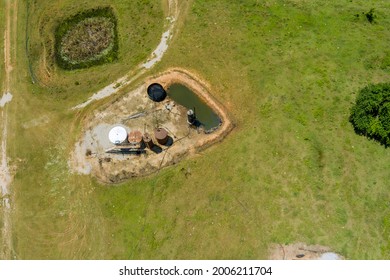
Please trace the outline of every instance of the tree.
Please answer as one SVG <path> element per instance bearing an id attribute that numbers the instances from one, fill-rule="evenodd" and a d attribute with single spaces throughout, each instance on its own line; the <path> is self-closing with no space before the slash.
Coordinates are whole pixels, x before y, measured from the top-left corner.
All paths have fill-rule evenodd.
<path id="1" fill-rule="evenodd" d="M 387 147 L 390 146 L 390 83 L 381 83 L 383 84 L 370 85 L 360 90 L 356 99 L 356 103 L 351 109 L 350 121 L 354 128 L 356 133 L 378 141 Z"/>

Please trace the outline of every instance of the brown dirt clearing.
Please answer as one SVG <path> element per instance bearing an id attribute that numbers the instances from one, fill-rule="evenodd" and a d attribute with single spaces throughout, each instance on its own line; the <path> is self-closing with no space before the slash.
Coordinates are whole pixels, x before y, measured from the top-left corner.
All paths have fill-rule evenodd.
<path id="1" fill-rule="evenodd" d="M 76 144 L 69 163 L 76 172 L 84 174 L 91 174 L 104 183 L 118 183 L 131 177 L 147 175 L 158 171 L 164 167 L 178 163 L 184 156 L 194 154 L 197 150 L 207 147 L 216 142 L 222 140 L 233 127 L 224 108 L 210 96 L 208 86 L 197 77 L 182 69 L 172 69 L 162 74 L 148 79 L 136 89 L 119 98 L 115 101 L 96 110 L 84 120 L 84 132 L 81 140 Z M 221 125 L 212 133 L 206 134 L 196 129 L 188 127 L 187 121 L 186 108 L 177 104 L 168 97 L 163 102 L 157 103 L 150 100 L 145 92 L 148 85 L 156 82 L 162 84 L 165 88 L 174 83 L 180 83 L 192 89 L 221 119 Z M 159 127 L 166 129 L 173 142 L 170 146 L 160 145 L 161 149 L 160 154 L 145 148 L 145 153 L 140 155 L 118 154 L 106 153 L 107 149 L 115 146 L 108 141 L 108 131 L 117 124 L 126 128 L 127 132 L 136 130 L 153 134 L 154 128 Z M 142 114 L 137 118 L 129 118 L 137 114 Z"/>
<path id="2" fill-rule="evenodd" d="M 274 260 L 340 260 L 344 258 L 333 251 L 329 248 L 324 246 L 318 245 L 307 245 L 303 243 L 296 243 L 294 244 L 284 245 L 280 244 L 276 244 L 272 246 L 270 252 L 269 259 Z"/>

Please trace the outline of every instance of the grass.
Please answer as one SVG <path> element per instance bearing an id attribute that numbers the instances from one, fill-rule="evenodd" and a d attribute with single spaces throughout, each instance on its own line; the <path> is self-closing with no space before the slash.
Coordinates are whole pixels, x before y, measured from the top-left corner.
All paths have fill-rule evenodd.
<path id="1" fill-rule="evenodd" d="M 87 70 L 83 69 L 72 71 L 63 70 L 56 65 L 54 57 L 55 29 L 62 21 L 80 12 L 108 5 L 106 0 L 84 1 L 77 3 L 71 0 L 67 0 L 60 3 L 47 1 L 29 1 L 28 16 L 28 53 L 31 58 L 31 67 L 36 81 L 41 87 L 34 90 L 38 92 L 51 95 L 55 99 L 67 100 L 79 103 L 83 101 L 94 92 L 127 73 L 136 66 L 147 58 L 158 43 L 163 29 L 164 19 L 160 0 L 141 0 L 131 1 L 117 0 L 110 2 L 118 21 L 118 59 L 113 63 L 93 67 Z"/>
<path id="2" fill-rule="evenodd" d="M 5 3 L 1 1 L 0 6 L 0 30 L 1 34 L 4 34 L 4 26 L 5 22 L 4 17 L 4 10 Z M 1 91 L 0 94 L 2 97 L 3 93 L 4 83 L 3 84 L 4 78 L 4 71 L 0 71 L 0 87 Z M 2 232 L 3 226 L 3 208 L 1 204 L 0 205 L 0 232 Z M 4 50 L 3 52 L 4 46 L 4 41 L 0 39 L 0 56 L 3 58 L 4 56 Z M 0 69 L 4 69 L 4 59 L 1 59 L 0 62 Z M 3 244 L 3 237 L 1 233 L 0 236 L 0 244 Z M 0 136 L 0 141 L 2 141 L 2 133 Z"/>
<path id="3" fill-rule="evenodd" d="M 66 75 L 57 69 L 48 87 L 29 84 L 27 61 L 23 56 L 24 36 L 18 36 L 18 58 L 13 85 L 17 93 L 9 107 L 12 118 L 9 153 L 18 168 L 13 187 L 16 198 L 14 215 L 14 245 L 19 258 L 196 259 L 259 259 L 267 257 L 269 244 L 302 242 L 328 246 L 350 259 L 385 259 L 389 257 L 389 174 L 390 152 L 381 145 L 355 134 L 347 119 L 357 91 L 369 83 L 387 82 L 390 77 L 386 64 L 390 39 L 390 3 L 374 1 L 282 1 L 264 2 L 252 1 L 207 0 L 192 1 L 163 61 L 153 69 L 153 73 L 175 66 L 187 68 L 204 77 L 212 86 L 215 97 L 227 107 L 237 127 L 223 142 L 151 177 L 130 180 L 119 186 L 101 186 L 94 179 L 70 173 L 67 166 L 68 155 L 77 137 L 83 114 L 68 111 L 69 106 L 89 95 L 75 88 L 69 80 L 79 80 L 83 89 L 87 88 L 82 78 L 99 73 L 101 78 L 108 70 L 99 67 Z M 123 58 L 130 53 L 123 51 L 117 65 L 121 70 L 98 82 L 94 88 L 112 80 L 130 66 Z M 43 115 L 50 117 L 50 123 L 27 129 L 23 128 L 24 123 Z M 120 1 L 113 6 L 119 14 L 119 34 L 123 34 L 122 20 L 130 18 Z M 375 7 L 376 23 L 370 24 L 362 17 L 356 18 L 355 14 L 367 11 Z M 45 1 L 35 8 L 36 15 L 48 14 L 53 2 Z M 68 5 L 62 14 L 75 12 L 74 6 L 65 1 Z M 156 41 L 150 40 L 150 49 L 158 42 L 160 29 L 156 27 Z M 23 21 L 27 15 L 21 7 L 18 21 Z M 144 22 L 153 21 L 153 15 L 143 17 Z M 187 178 L 181 168 L 192 170 Z M 146 4 L 132 9 L 148 9 Z"/>
<path id="4" fill-rule="evenodd" d="M 18 56 L 12 77 L 13 101 L 8 105 L 9 119 L 9 133 L 8 154 L 13 164 L 18 166 L 18 171 L 15 176 L 12 188 L 15 195 L 13 221 L 19 221 L 13 224 L 13 243 L 18 259 L 93 259 L 107 257 L 111 246 L 108 241 L 109 228 L 102 215 L 100 205 L 95 193 L 96 183 L 85 177 L 77 176 L 71 173 L 68 167 L 68 157 L 76 139 L 75 127 L 79 125 L 76 121 L 74 112 L 69 110 L 76 102 L 90 95 L 91 89 L 90 83 L 105 84 L 103 77 L 107 73 L 101 69 L 99 75 L 95 75 L 98 71 L 92 68 L 88 70 L 78 70 L 78 78 L 90 76 L 80 81 L 78 96 L 71 90 L 75 88 L 74 82 L 69 84 L 69 89 L 56 92 L 61 86 L 59 82 L 52 86 L 37 84 L 32 85 L 28 70 L 28 61 L 25 55 L 25 38 L 23 29 L 18 29 L 17 44 L 16 48 Z M 130 6 L 123 1 L 116 1 L 115 8 L 123 8 L 118 14 L 118 28 L 123 31 L 124 25 L 142 27 L 142 22 L 155 23 L 156 29 L 151 28 L 149 38 L 156 37 L 156 43 L 150 43 L 150 48 L 154 48 L 160 38 L 162 27 L 156 25 L 163 18 L 159 1 L 146 1 L 142 7 L 141 1 L 132 3 L 131 9 L 126 10 L 123 6 Z M 152 18 L 138 21 L 138 16 L 128 18 L 126 23 L 123 18 L 124 13 L 136 8 L 141 5 L 140 9 L 151 10 Z M 48 8 L 37 11 L 55 14 L 61 8 L 70 14 L 75 12 L 74 4 L 67 0 L 68 9 L 62 6 L 49 9 L 52 3 L 40 3 Z M 122 69 L 111 71 L 117 75 L 127 73 L 134 65 L 123 62 L 123 55 L 115 66 Z M 19 2 L 18 26 L 24 26 L 27 15 L 25 3 Z M 147 51 L 143 50 L 126 53 L 126 57 L 138 63 L 141 59 L 133 56 Z M 59 80 L 64 82 L 72 76 L 76 77 L 75 73 L 67 74 L 57 69 L 63 77 Z M 93 7 L 97 1 L 84 1 L 81 8 Z M 29 125 L 35 121 L 49 119 L 48 123 L 38 121 L 34 127 Z M 29 34 L 32 45 L 34 34 Z M 40 58 L 33 55 L 34 63 Z M 121 38 L 121 45 L 128 38 Z M 146 39 L 142 44 L 149 44 Z M 132 50 L 131 46 L 123 49 Z"/>

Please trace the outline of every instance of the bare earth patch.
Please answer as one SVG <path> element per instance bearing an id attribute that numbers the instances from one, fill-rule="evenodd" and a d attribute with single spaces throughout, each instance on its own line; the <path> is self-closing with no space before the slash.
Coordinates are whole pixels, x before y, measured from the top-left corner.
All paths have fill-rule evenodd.
<path id="1" fill-rule="evenodd" d="M 2 97 L 0 99 L 0 106 L 1 108 L 5 106 L 5 104 L 9 103 L 10 102 L 11 102 L 13 96 L 12 95 L 10 92 L 5 92 L 7 93 L 4 93 Z"/>
<path id="2" fill-rule="evenodd" d="M 274 244 L 271 248 L 270 252 L 269 259 L 274 260 L 339 260 L 343 259 L 343 257 L 331 251 L 331 249 L 327 247 L 319 245 L 307 245 L 303 243 L 296 243 L 294 244 L 285 245 L 279 244 Z"/>
<path id="3" fill-rule="evenodd" d="M 162 168 L 179 162 L 183 157 L 193 154 L 197 151 L 223 139 L 233 127 L 224 108 L 215 100 L 211 96 L 207 85 L 194 75 L 182 69 L 172 69 L 158 76 L 148 79 L 136 89 L 119 98 L 115 101 L 96 110 L 90 116 L 85 119 L 83 124 L 84 128 L 82 137 L 76 144 L 69 163 L 76 172 L 83 174 L 91 174 L 104 183 L 119 183 L 131 177 L 144 176 L 156 172 Z M 177 104 L 168 97 L 162 102 L 158 103 L 151 101 L 148 97 L 146 89 L 149 84 L 157 82 L 167 88 L 174 83 L 180 83 L 188 87 L 202 99 L 221 119 L 221 125 L 212 133 L 206 134 L 197 129 L 189 128 L 187 122 L 187 109 Z M 164 128 L 168 133 L 170 140 L 168 145 L 160 145 L 158 152 L 146 148 L 144 154 L 138 155 L 106 153 L 106 151 L 115 146 L 108 141 L 108 131 L 117 124 L 126 128 L 127 132 L 136 130 L 153 135 L 153 130 L 157 127 Z"/>

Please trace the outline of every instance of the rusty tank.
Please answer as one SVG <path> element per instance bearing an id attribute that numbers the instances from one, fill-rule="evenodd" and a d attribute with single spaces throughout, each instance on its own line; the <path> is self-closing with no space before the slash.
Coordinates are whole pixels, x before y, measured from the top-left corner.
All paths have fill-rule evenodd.
<path id="1" fill-rule="evenodd" d="M 167 131 L 163 128 L 158 128 L 154 130 L 154 134 L 155 138 L 159 144 L 164 145 L 166 144 L 169 138 Z"/>

